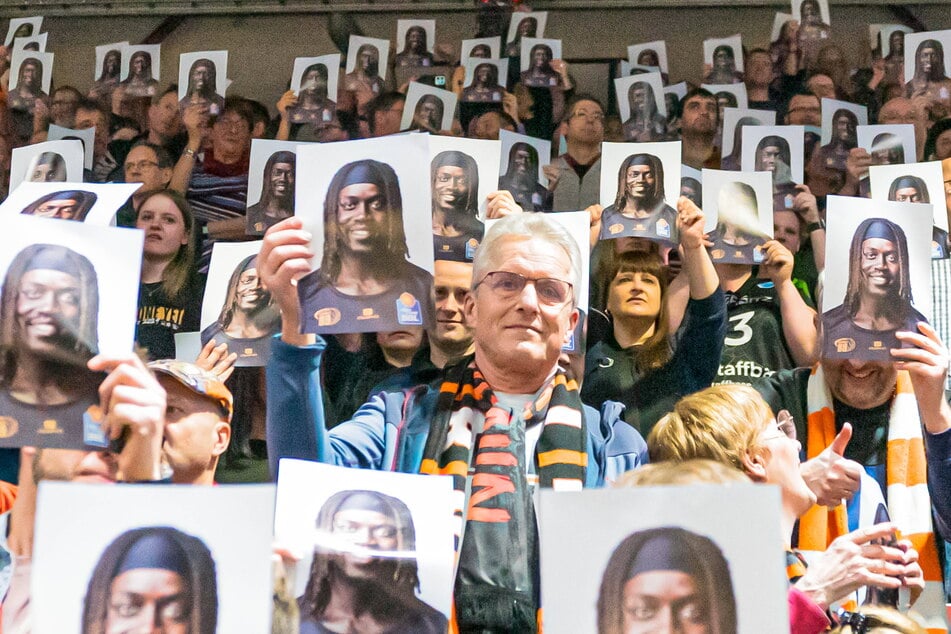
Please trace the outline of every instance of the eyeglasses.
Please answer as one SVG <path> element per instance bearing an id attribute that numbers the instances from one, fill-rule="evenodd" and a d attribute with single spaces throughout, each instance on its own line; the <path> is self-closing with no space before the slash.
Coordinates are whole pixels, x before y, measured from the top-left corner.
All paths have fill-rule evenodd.
<path id="1" fill-rule="evenodd" d="M 604 117 L 603 113 L 597 112 L 592 113 L 585 111 L 579 111 L 581 112 L 576 112 L 571 115 L 571 118 L 575 118 L 582 117 L 586 119 L 591 120 L 595 122 L 604 122 Z"/>
<path id="2" fill-rule="evenodd" d="M 533 283 L 538 299 L 541 303 L 550 306 L 557 306 L 565 304 L 570 298 L 573 287 L 571 283 L 553 278 L 528 278 L 518 273 L 506 271 L 494 271 L 486 274 L 474 288 L 477 288 L 484 283 L 498 296 L 505 299 L 513 298 L 522 292 L 528 282 Z"/>
<path id="3" fill-rule="evenodd" d="M 214 125 L 230 131 L 237 131 L 243 128 L 247 129 L 248 125 L 245 120 L 240 118 L 232 119 L 222 119 L 220 118 L 215 121 Z"/>
<path id="4" fill-rule="evenodd" d="M 153 161 L 144 160 L 142 161 L 125 163 L 124 168 L 127 172 L 131 170 L 142 171 L 149 168 L 158 167 L 159 165 L 158 163 Z"/>
<path id="5" fill-rule="evenodd" d="M 793 440 L 797 440 L 797 431 L 793 417 L 785 410 L 781 410 L 774 421 L 776 433 L 771 434 L 761 439 L 762 442 L 779 438 L 787 438 Z M 771 425 L 762 433 L 768 434 L 774 429 Z"/>

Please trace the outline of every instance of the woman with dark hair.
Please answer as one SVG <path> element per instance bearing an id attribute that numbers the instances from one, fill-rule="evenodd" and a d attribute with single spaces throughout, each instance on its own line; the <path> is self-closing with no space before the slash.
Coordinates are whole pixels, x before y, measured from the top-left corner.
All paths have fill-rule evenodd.
<path id="1" fill-rule="evenodd" d="M 689 287 L 689 298 L 680 329 L 672 334 L 669 329 L 668 306 L 668 274 L 658 254 L 645 252 L 627 252 L 616 256 L 600 278 L 601 297 L 597 299 L 596 306 L 604 306 L 611 321 L 611 329 L 606 338 L 592 347 L 585 358 L 585 371 L 581 394 L 583 402 L 596 408 L 610 400 L 625 403 L 625 419 L 646 435 L 657 420 L 681 397 L 710 385 L 717 372 L 726 326 L 726 306 L 717 275 L 703 243 L 703 216 L 697 207 L 690 205 L 691 215 L 682 221 L 680 238 L 684 251 L 682 273 L 674 283 L 680 288 Z"/>
<path id="2" fill-rule="evenodd" d="M 422 634 L 442 634 L 449 625 L 445 616 L 418 598 L 419 585 L 414 524 L 409 508 L 400 499 L 369 490 L 349 490 L 335 493 L 321 507 L 316 522 L 318 534 L 306 589 L 299 601 L 301 634 L 315 634 L 340 630 L 336 626 L 359 619 L 367 631 Z M 382 550 L 387 556 L 375 557 L 366 553 Z"/>
<path id="3" fill-rule="evenodd" d="M 273 153 L 267 160 L 263 171 L 261 196 L 258 202 L 247 208 L 248 235 L 263 235 L 268 228 L 294 214 L 296 174 L 296 153 L 285 150 L 281 150 Z"/>
<path id="4" fill-rule="evenodd" d="M 196 246 L 194 219 L 188 204 L 179 193 L 168 190 L 154 190 L 145 194 L 139 207 L 135 227 L 145 232 L 145 236 L 136 328 L 136 341 L 147 350 L 150 359 L 175 358 L 174 335 L 179 332 L 194 332 L 200 329 L 201 300 L 206 280 L 196 272 Z"/>
<path id="5" fill-rule="evenodd" d="M 91 576 L 85 597 L 82 621 L 82 634 L 107 634 L 136 631 L 185 632 L 189 634 L 215 634 L 217 627 L 218 601 L 216 567 L 209 548 L 198 538 L 171 527 L 158 526 L 132 529 L 118 536 L 103 552 Z"/>
<path id="6" fill-rule="evenodd" d="M 58 152 L 44 152 L 34 157 L 27 170 L 27 176 L 26 180 L 29 182 L 67 182 L 66 162 Z"/>
<path id="7" fill-rule="evenodd" d="M 124 90 L 124 95 L 131 97 L 150 97 L 155 95 L 159 82 L 153 77 L 152 66 L 152 58 L 150 52 L 143 50 L 138 50 L 131 54 L 129 61 L 127 78 L 120 83 Z M 212 82 L 212 91 L 215 86 Z"/>
<path id="8" fill-rule="evenodd" d="M 84 221 L 87 215 L 97 201 L 97 195 L 91 191 L 67 190 L 44 195 L 23 209 L 21 213 L 40 217 L 79 221 Z"/>
<path id="9" fill-rule="evenodd" d="M 720 548 L 709 538 L 678 527 L 661 527 L 636 532 L 624 539 L 613 552 L 603 574 L 598 602 L 598 634 L 672 634 L 680 632 L 696 632 L 706 634 L 737 634 L 736 602 L 728 564 Z M 669 625 L 662 625 L 669 616 Z"/>
<path id="10" fill-rule="evenodd" d="M 477 65 L 474 69 L 471 84 L 462 91 L 461 100 L 465 102 L 501 102 L 505 89 L 499 82 L 499 72 L 497 66 L 489 61 Z"/>

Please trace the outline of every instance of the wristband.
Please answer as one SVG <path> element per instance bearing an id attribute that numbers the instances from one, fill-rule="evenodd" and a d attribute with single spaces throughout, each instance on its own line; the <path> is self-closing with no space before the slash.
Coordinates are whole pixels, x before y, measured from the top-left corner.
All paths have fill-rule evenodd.
<path id="1" fill-rule="evenodd" d="M 825 230 L 825 223 L 820 219 L 819 221 L 815 222 L 808 223 L 806 226 L 807 233 L 811 233 L 818 230 Z"/>
<path id="2" fill-rule="evenodd" d="M 190 148 L 186 147 L 183 152 L 184 155 L 189 157 L 195 160 L 197 155 L 196 151 Z"/>

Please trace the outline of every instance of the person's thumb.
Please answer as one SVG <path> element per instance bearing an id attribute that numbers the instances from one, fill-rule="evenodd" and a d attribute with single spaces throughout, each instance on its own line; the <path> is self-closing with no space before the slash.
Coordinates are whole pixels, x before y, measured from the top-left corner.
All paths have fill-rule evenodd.
<path id="1" fill-rule="evenodd" d="M 852 428 L 850 423 L 845 423 L 842 429 L 835 438 L 829 448 L 832 452 L 840 456 L 843 456 L 846 448 L 852 436 Z"/>

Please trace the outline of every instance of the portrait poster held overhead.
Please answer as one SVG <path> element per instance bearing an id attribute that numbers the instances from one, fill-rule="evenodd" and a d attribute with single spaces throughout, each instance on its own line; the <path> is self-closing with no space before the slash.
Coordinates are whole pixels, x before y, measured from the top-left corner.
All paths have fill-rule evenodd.
<path id="1" fill-rule="evenodd" d="M 808 67 L 814 62 L 821 48 L 832 36 L 828 0 L 791 0 L 793 17 L 799 24 L 798 37 L 801 53 Z"/>
<path id="2" fill-rule="evenodd" d="M 619 114 L 623 125 L 623 131 L 625 139 L 632 142 L 651 142 L 663 140 L 667 134 L 668 112 L 664 95 L 663 79 L 659 72 L 651 72 L 616 78 L 614 82 L 618 105 Z"/>
<path id="3" fill-rule="evenodd" d="M 431 19 L 425 20 L 417 20 L 397 19 L 396 46 L 397 52 L 394 59 L 394 65 L 398 67 L 428 67 L 434 65 L 435 25 L 435 20 Z"/>
<path id="4" fill-rule="evenodd" d="M 48 37 L 48 33 L 42 33 L 29 37 L 16 37 L 12 45 L 12 50 L 45 51 Z"/>
<path id="5" fill-rule="evenodd" d="M 509 191 L 518 204 L 526 211 L 546 211 L 552 208 L 552 194 L 547 188 L 548 180 L 543 171 L 543 166 L 550 162 L 552 142 L 500 129 L 501 156 L 500 169 L 498 180 L 498 189 Z"/>
<path id="6" fill-rule="evenodd" d="M 228 51 L 224 50 L 181 53 L 178 76 L 178 94 L 180 106 L 183 110 L 190 105 L 199 105 L 207 108 L 211 115 L 219 114 L 224 105 L 224 101 L 227 84 L 227 73 Z"/>
<path id="7" fill-rule="evenodd" d="M 505 57 L 518 57 L 523 55 L 521 41 L 527 38 L 543 38 L 547 23 L 548 12 L 544 11 L 536 12 L 516 12 L 512 14 L 506 39 Z"/>
<path id="8" fill-rule="evenodd" d="M 858 125 L 857 130 L 857 146 L 864 149 L 871 155 L 873 165 L 894 165 L 914 162 L 916 155 L 915 130 L 913 124 L 881 124 L 879 125 Z"/>
<path id="9" fill-rule="evenodd" d="M 773 210 L 794 210 L 794 201 L 798 191 L 796 186 L 804 182 L 804 140 L 805 131 L 803 126 L 756 126 L 743 129 L 742 137 L 742 154 L 741 167 L 744 172 L 756 171 L 770 173 L 772 180 L 772 200 Z"/>
<path id="10" fill-rule="evenodd" d="M 704 40 L 703 44 L 704 52 L 704 74 L 703 83 L 710 84 L 729 84 L 742 82 L 744 67 L 742 37 L 739 34 L 724 38 L 713 38 Z"/>
<path id="11" fill-rule="evenodd" d="M 78 221 L 90 225 L 108 226 L 114 224 L 113 220 L 117 211 L 139 187 L 139 183 L 93 183 L 71 182 L 22 182 L 0 205 L 0 218 L 8 218 L 12 216 L 20 215 Z"/>
<path id="12" fill-rule="evenodd" d="M 100 431 L 99 397 L 96 389 L 103 375 L 86 370 L 86 363 L 94 354 L 128 355 L 133 347 L 143 232 L 21 216 L 0 220 L 0 353 L 0 447 L 30 446 L 72 448 L 103 447 L 107 444 Z"/>
<path id="13" fill-rule="evenodd" d="M 202 346 L 211 340 L 228 345 L 228 352 L 237 354 L 236 366 L 264 366 L 270 355 L 271 336 L 280 331 L 281 323 L 280 312 L 269 291 L 262 286 L 257 269 L 257 254 L 262 246 L 260 241 L 253 242 L 219 243 L 214 244 L 202 305 L 201 322 L 201 340 Z"/>
<path id="14" fill-rule="evenodd" d="M 256 236 L 263 235 L 269 227 L 294 214 L 296 175 L 296 151 L 298 143 L 265 139 L 252 139 L 250 156 L 247 198 L 246 234 Z"/>
<path id="15" fill-rule="evenodd" d="M 743 484 L 621 488 L 564 492 L 540 491 L 539 522 L 544 629 L 555 634 L 594 632 L 601 634 L 628 634 L 632 632 L 700 632 L 724 634 L 756 634 L 779 631 L 787 622 L 787 585 L 780 524 L 780 501 L 777 488 Z"/>
<path id="16" fill-rule="evenodd" d="M 389 40 L 350 35 L 345 71 L 344 85 L 345 89 L 355 91 L 366 90 L 378 95 L 384 90 L 387 70 L 390 44 Z"/>
<path id="17" fill-rule="evenodd" d="M 298 98 L 297 103 L 286 110 L 290 123 L 296 124 L 303 123 L 327 123 L 333 120 L 336 107 L 340 61 L 340 53 L 313 57 L 295 57 L 291 80 L 291 89 Z"/>
<path id="18" fill-rule="evenodd" d="M 657 68 L 660 72 L 665 74 L 669 72 L 666 42 L 663 39 L 644 43 L 631 45 L 627 46 L 628 60 L 630 64 Z"/>
<path id="19" fill-rule="evenodd" d="M 273 598 L 269 581 L 272 565 L 272 512 L 275 495 L 274 486 L 256 485 L 229 487 L 60 483 L 45 481 L 39 485 L 32 577 L 31 610 L 35 634 L 92 634 L 98 632 L 170 631 L 171 623 L 189 633 L 268 632 Z M 154 604 L 162 605 L 165 618 L 155 620 Z M 140 589 L 148 586 L 155 592 L 150 601 Z"/>
<path id="20" fill-rule="evenodd" d="M 894 334 L 899 330 L 917 332 L 916 322 L 928 320 L 931 314 L 930 275 L 931 205 L 921 203 L 895 202 L 836 196 L 829 196 L 827 206 L 827 263 L 821 320 L 824 344 L 821 353 L 824 358 L 891 362 L 890 349 L 903 347 Z"/>
<path id="21" fill-rule="evenodd" d="M 774 43 L 779 42 L 784 26 L 793 20 L 793 15 L 790 13 L 779 12 L 775 13 L 771 31 L 770 42 Z"/>
<path id="22" fill-rule="evenodd" d="M 551 65 L 551 61 L 562 59 L 562 41 L 557 39 L 529 38 L 521 38 L 520 74 L 520 82 L 527 87 L 563 88 L 561 76 Z"/>
<path id="23" fill-rule="evenodd" d="M 75 140 L 60 140 L 43 142 L 12 149 L 9 191 L 13 191 L 21 182 L 83 182 L 84 150 L 82 142 Z"/>
<path id="24" fill-rule="evenodd" d="M 496 175 L 499 170 L 499 141 L 441 136 L 429 137 L 430 177 L 432 188 L 432 224 L 435 258 L 471 262 L 484 233 L 484 221 L 488 194 L 496 190 Z"/>
<path id="25" fill-rule="evenodd" d="M 728 263 L 759 264 L 766 257 L 761 245 L 772 238 L 773 225 L 772 178 L 769 172 L 733 172 L 718 170 L 702 169 L 703 193 L 703 209 L 706 217 L 705 230 L 713 246 L 709 248 L 711 258 L 714 263 Z"/>
<path id="26" fill-rule="evenodd" d="M 17 37 L 29 37 L 37 35 L 40 33 L 43 17 L 41 16 L 31 16 L 33 17 L 12 18 L 9 23 L 8 30 L 4 42 L 4 46 L 9 47 Z"/>
<path id="27" fill-rule="evenodd" d="M 123 48 L 120 81 L 120 86 L 124 91 L 124 96 L 133 97 L 153 97 L 159 88 L 160 72 L 160 44 L 127 45 Z"/>
<path id="28" fill-rule="evenodd" d="M 460 63 L 465 64 L 468 60 L 473 58 L 490 59 L 497 59 L 501 57 L 501 36 L 488 37 L 467 39 L 462 40 L 461 44 Z"/>
<path id="29" fill-rule="evenodd" d="M 323 631 L 328 603 L 338 603 L 336 592 L 353 593 L 359 599 L 354 609 L 377 631 L 431 634 L 446 632 L 454 580 L 454 539 L 458 536 L 459 522 L 453 515 L 455 493 L 449 477 L 350 469 L 300 460 L 282 459 L 280 465 L 274 519 L 274 538 L 301 557 L 291 572 L 293 593 L 300 609 L 301 632 Z"/>
<path id="30" fill-rule="evenodd" d="M 742 108 L 726 107 L 722 110 L 721 125 L 722 132 L 721 143 L 721 169 L 735 171 L 741 170 L 742 131 L 749 126 L 759 126 L 776 125 L 776 115 L 773 111 Z"/>
<path id="31" fill-rule="evenodd" d="M 821 126 L 822 134 L 820 142 L 824 146 L 837 141 L 847 141 L 852 147 L 856 147 L 857 140 L 856 135 L 857 125 L 868 125 L 868 112 L 867 107 L 844 101 L 825 98 L 821 98 Z"/>
<path id="32" fill-rule="evenodd" d="M 416 130 L 436 133 L 451 130 L 458 97 L 454 92 L 437 88 L 416 82 L 411 82 L 407 94 L 400 126 L 400 130 Z"/>
<path id="33" fill-rule="evenodd" d="M 72 129 L 59 126 L 55 124 L 50 124 L 47 136 L 47 141 L 66 140 L 77 140 L 81 142 L 83 153 L 83 167 L 88 170 L 92 170 L 94 157 L 95 135 L 95 126 L 83 129 Z M 80 182 L 83 178 L 79 178 L 74 182 Z"/>
<path id="34" fill-rule="evenodd" d="M 471 58 L 464 63 L 465 72 L 464 87 L 461 98 L 462 102 L 481 102 L 498 103 L 502 101 L 505 93 L 505 84 L 508 73 L 509 59 L 489 59 Z"/>
<path id="35" fill-rule="evenodd" d="M 869 170 L 871 196 L 872 200 L 883 200 L 931 205 L 933 226 L 930 252 L 932 259 L 948 258 L 948 220 L 944 180 L 941 161 L 893 165 L 872 166 Z"/>
<path id="36" fill-rule="evenodd" d="M 111 96 L 113 91 L 118 85 L 120 80 L 122 63 L 122 52 L 129 42 L 127 41 L 100 45 L 95 47 L 95 62 L 93 78 L 94 84 L 89 94 L 92 98 L 111 103 Z"/>
<path id="37" fill-rule="evenodd" d="M 297 149 L 300 172 L 314 175 L 297 185 L 295 212 L 313 236 L 310 250 L 317 255 L 311 265 L 316 269 L 298 281 L 298 292 L 301 304 L 302 332 L 331 333 L 375 332 L 398 329 L 402 326 L 429 326 L 432 316 L 433 232 L 421 229 L 432 225 L 428 135 L 412 134 L 337 143 L 331 147 L 306 145 Z"/>
<path id="38" fill-rule="evenodd" d="M 896 51 L 893 46 L 900 37 L 903 43 L 904 36 L 915 31 L 913 28 L 900 24 L 869 24 L 870 48 L 873 53 L 878 53 L 880 57 L 887 59 L 894 54 L 903 55 L 904 47 L 902 43 L 901 49 Z"/>
<path id="39" fill-rule="evenodd" d="M 607 239 L 632 236 L 646 238 L 670 246 L 678 243 L 676 202 L 680 192 L 681 142 L 653 143 L 602 143 L 600 198 L 603 209 L 600 239 Z"/>
<path id="40" fill-rule="evenodd" d="M 938 111 L 947 114 L 951 109 L 951 42 L 951 28 L 947 30 L 908 34 L 904 39 L 904 58 L 905 96 L 912 98 L 925 96 L 934 104 L 940 104 Z M 935 110 L 930 115 L 935 117 Z"/>
<path id="41" fill-rule="evenodd" d="M 47 100 L 49 97 L 54 57 L 53 53 L 17 49 L 12 52 L 9 76 L 9 90 L 7 98 L 9 109 L 26 111 L 32 113 L 37 99 Z"/>

